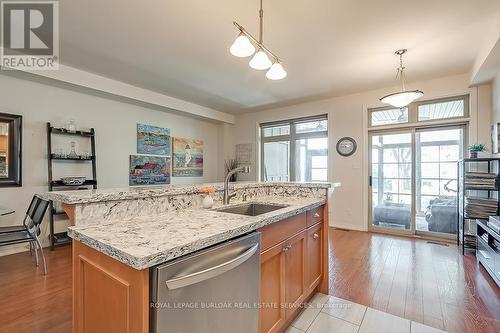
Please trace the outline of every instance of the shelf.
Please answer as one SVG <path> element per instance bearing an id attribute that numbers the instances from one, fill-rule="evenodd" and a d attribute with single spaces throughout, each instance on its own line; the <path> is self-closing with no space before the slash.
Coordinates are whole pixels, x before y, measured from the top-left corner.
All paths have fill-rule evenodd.
<path id="1" fill-rule="evenodd" d="M 476 158 L 472 159 L 470 158 L 466 158 L 459 161 L 468 162 L 485 162 L 496 161 L 500 161 L 500 158 Z"/>
<path id="2" fill-rule="evenodd" d="M 92 131 L 88 132 L 80 131 L 70 132 L 66 129 L 64 128 L 60 128 L 50 127 L 51 133 L 57 134 L 70 135 L 79 136 L 90 137 L 94 136 L 94 133 Z"/>
<path id="3" fill-rule="evenodd" d="M 84 186 L 97 185 L 97 182 L 94 180 L 86 180 L 83 184 L 77 185 L 68 185 L 64 184 L 61 180 L 55 180 L 57 181 L 52 181 L 51 184 L 52 186 L 63 187 L 71 187 L 76 188 L 80 186 Z"/>
<path id="4" fill-rule="evenodd" d="M 54 245 L 55 246 L 69 244 L 72 242 L 71 238 L 68 236 L 66 232 L 62 232 L 60 233 L 54 233 L 53 237 L 52 237 Z"/>
<path id="5" fill-rule="evenodd" d="M 56 156 L 55 154 L 51 154 L 50 157 L 53 160 L 61 160 L 80 161 L 91 161 L 95 159 L 95 156 L 85 157 L 82 156 L 74 158 L 72 157 L 68 157 Z"/>
<path id="6" fill-rule="evenodd" d="M 477 187 L 473 187 L 475 188 L 467 187 L 466 185 L 465 190 L 470 191 L 499 191 L 499 189 L 497 188 L 489 188 L 483 187 L 485 188 Z"/>

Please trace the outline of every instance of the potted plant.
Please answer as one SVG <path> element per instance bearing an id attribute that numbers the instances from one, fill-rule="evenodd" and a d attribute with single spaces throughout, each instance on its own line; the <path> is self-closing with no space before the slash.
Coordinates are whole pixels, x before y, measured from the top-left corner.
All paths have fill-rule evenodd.
<path id="1" fill-rule="evenodd" d="M 478 144 L 473 144 L 469 145 L 468 149 L 470 154 L 470 158 L 472 158 L 473 159 L 478 157 L 478 153 L 486 151 L 486 148 L 484 144 L 476 143 Z"/>

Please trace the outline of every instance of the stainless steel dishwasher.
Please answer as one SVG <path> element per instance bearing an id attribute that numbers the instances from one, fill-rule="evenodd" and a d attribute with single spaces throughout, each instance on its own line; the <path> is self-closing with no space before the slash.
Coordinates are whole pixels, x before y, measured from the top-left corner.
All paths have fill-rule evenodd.
<path id="1" fill-rule="evenodd" d="M 248 235 L 214 246 L 196 253 L 153 268 L 150 310 L 151 319 L 150 324 L 150 331 L 156 333 L 219 333 L 224 332 L 247 333 L 258 333 L 258 313 L 260 270 L 260 233 L 253 233 Z"/>

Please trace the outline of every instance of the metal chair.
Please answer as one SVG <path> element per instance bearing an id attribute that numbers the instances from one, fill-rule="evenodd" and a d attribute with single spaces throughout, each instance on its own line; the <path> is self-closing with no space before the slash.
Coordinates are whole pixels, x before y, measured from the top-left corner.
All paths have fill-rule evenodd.
<path id="1" fill-rule="evenodd" d="M 36 265 L 38 266 L 38 249 L 40 250 L 44 267 L 44 274 L 47 275 L 47 269 L 46 262 L 41 244 L 38 237 L 40 233 L 40 226 L 42 222 L 46 211 L 49 205 L 49 201 L 42 199 L 35 195 L 32 200 L 25 216 L 22 226 L 9 226 L 0 228 L 0 246 L 3 246 L 27 242 L 30 242 L 30 252 L 34 249 Z"/>

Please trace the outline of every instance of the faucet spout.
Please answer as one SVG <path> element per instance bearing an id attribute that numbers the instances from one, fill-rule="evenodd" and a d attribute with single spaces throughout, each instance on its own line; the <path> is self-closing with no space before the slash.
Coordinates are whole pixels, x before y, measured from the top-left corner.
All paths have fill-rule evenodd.
<path id="1" fill-rule="evenodd" d="M 234 193 L 230 194 L 229 191 L 229 181 L 232 175 L 236 174 L 237 173 L 249 173 L 250 171 L 250 166 L 244 165 L 246 166 L 241 166 L 231 170 L 228 172 L 225 178 L 224 185 L 223 200 L 223 204 L 229 204 L 230 198 L 234 196 L 235 195 Z"/>

